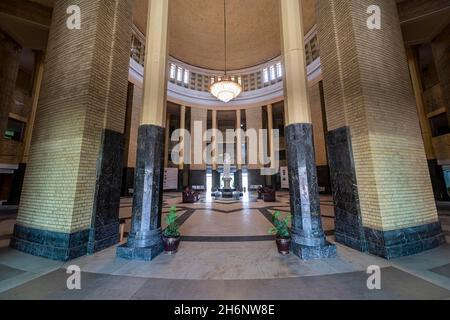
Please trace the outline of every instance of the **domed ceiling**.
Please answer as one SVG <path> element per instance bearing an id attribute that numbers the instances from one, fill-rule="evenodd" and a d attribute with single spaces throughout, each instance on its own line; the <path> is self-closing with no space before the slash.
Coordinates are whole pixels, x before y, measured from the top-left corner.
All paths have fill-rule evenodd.
<path id="1" fill-rule="evenodd" d="M 189 64 L 213 70 L 224 70 L 224 19 L 223 0 L 171 0 L 170 35 L 170 52 L 171 56 Z M 227 10 L 227 16 L 228 52 L 227 57 L 229 70 L 238 69 L 254 66 L 272 59 L 280 55 L 281 51 L 279 12 L 279 0 L 226 0 Z M 149 0 L 134 0 L 134 23 L 143 33 L 146 29 L 146 13 Z M 302 0 L 306 33 L 315 25 L 315 0 Z"/>
<path id="2" fill-rule="evenodd" d="M 177 59 L 192 65 L 214 70 L 224 70 L 224 19 L 223 0 L 171 0 L 170 35 L 170 55 Z M 279 11 L 279 0 L 226 0 L 227 7 L 228 59 L 228 70 L 240 69 L 257 65 L 279 56 L 281 51 Z M 141 32 L 145 34 L 147 19 L 147 11 L 149 0 L 134 0 L 133 16 L 135 24 Z M 315 0 L 300 0 L 303 7 L 304 27 L 306 33 L 315 25 Z M 31 0 L 51 8 L 56 0 Z"/>

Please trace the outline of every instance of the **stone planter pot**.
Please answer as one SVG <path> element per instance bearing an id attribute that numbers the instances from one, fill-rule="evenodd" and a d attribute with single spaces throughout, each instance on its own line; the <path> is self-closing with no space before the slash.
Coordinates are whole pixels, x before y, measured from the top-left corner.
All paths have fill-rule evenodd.
<path id="1" fill-rule="evenodd" d="M 280 254 L 284 255 L 288 255 L 290 252 L 291 238 L 285 238 L 277 237 L 276 240 L 277 247 Z"/>
<path id="2" fill-rule="evenodd" d="M 174 254 L 178 252 L 178 250 L 180 242 L 180 237 L 167 237 L 163 236 L 163 240 L 164 250 L 166 254 Z"/>

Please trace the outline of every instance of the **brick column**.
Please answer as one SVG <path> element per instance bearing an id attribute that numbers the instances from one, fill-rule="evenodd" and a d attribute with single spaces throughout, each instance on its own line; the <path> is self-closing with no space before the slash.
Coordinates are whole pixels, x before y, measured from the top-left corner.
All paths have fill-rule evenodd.
<path id="1" fill-rule="evenodd" d="M 117 248 L 117 256 L 125 259 L 152 260 L 163 251 L 161 229 L 164 165 L 164 134 L 166 122 L 167 84 L 168 36 L 168 27 L 170 0 L 152 0 L 149 5 L 147 18 L 146 49 L 142 115 L 138 135 L 136 162 L 136 173 L 135 173 L 131 231 L 127 243 Z"/>
<path id="2" fill-rule="evenodd" d="M 81 10 L 81 30 L 69 30 L 66 25 L 67 8 L 74 3 L 68 0 L 55 2 L 47 52 L 41 93 L 37 111 L 33 137 L 17 222 L 11 242 L 11 247 L 33 254 L 59 260 L 68 260 L 106 247 L 118 242 L 118 217 L 122 163 L 124 126 L 132 10 L 131 0 L 77 0 Z"/>
<path id="3" fill-rule="evenodd" d="M 408 255 L 438 246 L 444 241 L 437 215 L 417 113 L 395 1 L 387 0 L 363 0 L 359 1 L 319 0 L 317 4 L 318 28 L 329 133 L 327 139 L 336 218 L 336 240 L 351 247 L 387 258 Z M 367 28 L 367 8 L 372 5 L 378 5 L 381 10 L 381 30 Z"/>

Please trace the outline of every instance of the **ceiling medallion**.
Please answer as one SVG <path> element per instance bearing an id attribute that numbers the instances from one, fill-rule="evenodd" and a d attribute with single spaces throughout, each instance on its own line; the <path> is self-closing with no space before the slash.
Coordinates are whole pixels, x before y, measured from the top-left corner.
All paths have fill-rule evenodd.
<path id="1" fill-rule="evenodd" d="M 217 98 L 217 99 L 226 103 L 238 97 L 242 93 L 242 89 L 240 77 L 239 78 L 227 76 L 227 27 L 226 4 L 226 0 L 224 0 L 224 40 L 225 62 L 225 75 L 222 77 L 213 77 L 211 81 L 210 93 Z"/>

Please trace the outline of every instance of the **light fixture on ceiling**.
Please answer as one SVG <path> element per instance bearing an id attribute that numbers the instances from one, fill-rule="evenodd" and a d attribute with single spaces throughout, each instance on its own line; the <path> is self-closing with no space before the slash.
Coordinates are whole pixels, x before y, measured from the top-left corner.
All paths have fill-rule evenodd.
<path id="1" fill-rule="evenodd" d="M 224 76 L 212 78 L 212 83 L 210 87 L 210 93 L 218 99 L 226 103 L 234 99 L 241 94 L 242 88 L 240 78 L 233 77 L 227 76 L 227 27 L 226 4 L 226 0 L 224 0 L 224 38 L 225 60 L 225 65 Z"/>

